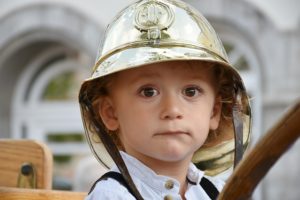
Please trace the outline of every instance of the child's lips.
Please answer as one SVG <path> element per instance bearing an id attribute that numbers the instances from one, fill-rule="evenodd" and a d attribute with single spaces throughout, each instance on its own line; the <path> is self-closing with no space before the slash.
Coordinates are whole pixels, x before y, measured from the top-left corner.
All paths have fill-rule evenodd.
<path id="1" fill-rule="evenodd" d="M 156 133 L 155 135 L 160 136 L 158 135 L 162 136 L 175 135 L 189 135 L 189 133 L 188 132 L 180 131 L 163 131 L 165 132 Z"/>

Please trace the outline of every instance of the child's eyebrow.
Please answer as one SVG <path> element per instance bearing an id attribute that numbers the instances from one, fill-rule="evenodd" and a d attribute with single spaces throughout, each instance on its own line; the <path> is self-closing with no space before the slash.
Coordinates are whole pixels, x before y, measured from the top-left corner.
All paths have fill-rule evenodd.
<path id="1" fill-rule="evenodd" d="M 137 82 L 143 79 L 147 79 L 147 80 L 151 79 L 155 79 L 160 77 L 159 73 L 153 72 L 148 72 L 144 73 L 140 73 L 135 76 L 130 82 L 133 83 Z"/>
<path id="2" fill-rule="evenodd" d="M 193 80 L 201 80 L 205 79 L 205 76 L 197 74 L 194 75 L 189 77 L 188 78 L 188 79 Z"/>

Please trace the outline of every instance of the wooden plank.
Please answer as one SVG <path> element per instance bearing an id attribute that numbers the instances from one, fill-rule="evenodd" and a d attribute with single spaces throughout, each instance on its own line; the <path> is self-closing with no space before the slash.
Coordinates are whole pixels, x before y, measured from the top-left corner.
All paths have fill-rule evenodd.
<path id="1" fill-rule="evenodd" d="M 36 141 L 30 140 L 20 140 L 4 139 L 0 139 L 0 186 L 17 187 L 18 177 L 21 165 L 26 162 L 32 163 L 34 165 L 37 175 L 37 188 L 46 189 L 52 189 L 52 175 L 53 161 L 52 154 L 49 148 L 44 144 Z"/>
<path id="2" fill-rule="evenodd" d="M 64 191 L 54 190 L 34 189 L 15 188 L 5 187 L 0 187 L 0 196 L 1 200 L 83 200 L 87 194 L 83 192 L 76 192 Z"/>
<path id="3" fill-rule="evenodd" d="M 233 200 L 231 199 L 239 200 L 250 199 L 254 190 L 258 184 L 263 178 L 274 164 L 291 146 L 300 136 L 300 101 L 293 105 L 289 110 L 273 127 L 264 136 L 245 157 L 236 168 L 233 173 L 228 180 L 219 196 L 218 200 Z"/>

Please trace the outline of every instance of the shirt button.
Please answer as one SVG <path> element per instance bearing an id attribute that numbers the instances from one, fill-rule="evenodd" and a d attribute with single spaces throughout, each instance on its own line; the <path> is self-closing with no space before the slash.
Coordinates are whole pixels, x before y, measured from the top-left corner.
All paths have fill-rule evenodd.
<path id="1" fill-rule="evenodd" d="M 171 195 L 166 195 L 164 198 L 164 200 L 172 200 L 173 199 Z"/>
<path id="2" fill-rule="evenodd" d="M 165 187 L 165 188 L 170 190 L 171 189 L 174 187 L 174 182 L 172 180 L 168 180 L 167 182 L 166 180 Z"/>

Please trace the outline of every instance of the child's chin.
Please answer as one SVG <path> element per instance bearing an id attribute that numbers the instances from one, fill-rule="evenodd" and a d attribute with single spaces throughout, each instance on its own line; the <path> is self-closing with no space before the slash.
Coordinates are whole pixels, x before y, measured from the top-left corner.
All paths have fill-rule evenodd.
<path id="1" fill-rule="evenodd" d="M 185 153 L 181 151 L 180 152 L 176 152 L 172 151 L 173 152 L 168 152 L 167 154 L 167 152 L 163 154 L 161 154 L 162 156 L 161 155 L 161 160 L 167 162 L 179 162 L 187 159 L 191 159 L 192 158 L 192 154 Z"/>

